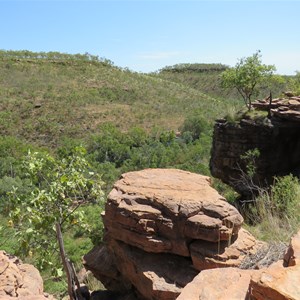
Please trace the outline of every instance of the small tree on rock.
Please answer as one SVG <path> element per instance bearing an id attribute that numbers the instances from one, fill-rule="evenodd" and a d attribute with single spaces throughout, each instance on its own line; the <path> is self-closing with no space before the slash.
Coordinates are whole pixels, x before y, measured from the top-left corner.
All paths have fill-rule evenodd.
<path id="1" fill-rule="evenodd" d="M 262 64 L 260 51 L 258 51 L 249 57 L 239 59 L 239 60 L 235 67 L 228 69 L 222 73 L 222 86 L 226 88 L 236 88 L 240 95 L 242 96 L 246 106 L 250 111 L 252 103 L 252 96 L 257 94 L 258 89 L 259 85 L 266 81 L 270 79 L 276 69 L 274 65 L 268 65 Z"/>

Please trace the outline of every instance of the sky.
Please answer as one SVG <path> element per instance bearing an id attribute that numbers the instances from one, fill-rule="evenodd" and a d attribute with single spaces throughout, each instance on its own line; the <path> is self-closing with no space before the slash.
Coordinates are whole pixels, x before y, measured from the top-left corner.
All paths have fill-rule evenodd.
<path id="1" fill-rule="evenodd" d="M 263 63 L 275 65 L 279 74 L 294 75 L 296 71 L 300 71 L 300 0 L 288 1 L 254 0 L 250 1 L 238 0 L 232 1 L 224 0 L 220 1 L 188 0 L 67 0 L 37 0 L 33 1 L 21 0 L 0 0 L 0 50 L 28 50 L 36 52 L 58 51 L 65 53 L 88 53 L 111 60 L 117 66 L 140 72 L 152 72 L 171 65 L 182 63 L 221 63 L 233 67 L 240 58 L 250 56 L 260 49 Z"/>

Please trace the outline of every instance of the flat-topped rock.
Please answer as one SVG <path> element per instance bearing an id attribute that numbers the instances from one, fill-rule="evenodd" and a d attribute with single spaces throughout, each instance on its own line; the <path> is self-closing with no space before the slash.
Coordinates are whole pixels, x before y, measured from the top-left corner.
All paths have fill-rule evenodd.
<path id="1" fill-rule="evenodd" d="M 172 169 L 148 169 L 141 171 L 125 173 L 115 184 L 108 198 L 103 218 L 105 226 L 112 238 L 116 239 L 149 252 L 159 253 L 167 252 L 185 256 L 190 256 L 188 246 L 192 240 L 204 240 L 212 242 L 227 241 L 237 234 L 242 224 L 243 219 L 239 212 L 211 187 L 209 177 L 184 171 Z"/>

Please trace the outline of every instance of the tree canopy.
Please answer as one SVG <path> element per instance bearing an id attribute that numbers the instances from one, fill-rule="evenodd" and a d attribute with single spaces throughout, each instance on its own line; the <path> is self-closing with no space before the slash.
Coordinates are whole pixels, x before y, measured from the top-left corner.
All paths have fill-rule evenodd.
<path id="1" fill-rule="evenodd" d="M 250 111 L 252 103 L 252 96 L 257 94 L 259 86 L 270 79 L 276 69 L 274 65 L 266 65 L 262 63 L 260 51 L 258 51 L 249 57 L 239 59 L 235 67 L 225 70 L 222 74 L 222 83 L 223 87 L 228 88 L 235 88 L 243 98 L 245 104 Z"/>

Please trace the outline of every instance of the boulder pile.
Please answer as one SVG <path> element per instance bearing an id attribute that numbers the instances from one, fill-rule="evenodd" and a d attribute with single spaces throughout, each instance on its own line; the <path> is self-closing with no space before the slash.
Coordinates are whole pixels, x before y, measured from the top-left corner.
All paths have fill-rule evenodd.
<path id="1" fill-rule="evenodd" d="M 259 242 L 248 232 L 241 228 L 243 219 L 239 212 L 212 188 L 209 177 L 173 169 L 146 169 L 146 170 L 126 173 L 117 181 L 108 197 L 103 218 L 105 229 L 104 243 L 94 249 L 84 257 L 84 264 L 104 285 L 107 289 L 123 295 L 131 295 L 132 299 L 176 299 L 180 294 L 185 286 L 192 281 L 199 272 L 208 269 L 238 267 L 245 256 L 255 253 L 263 244 Z"/>

